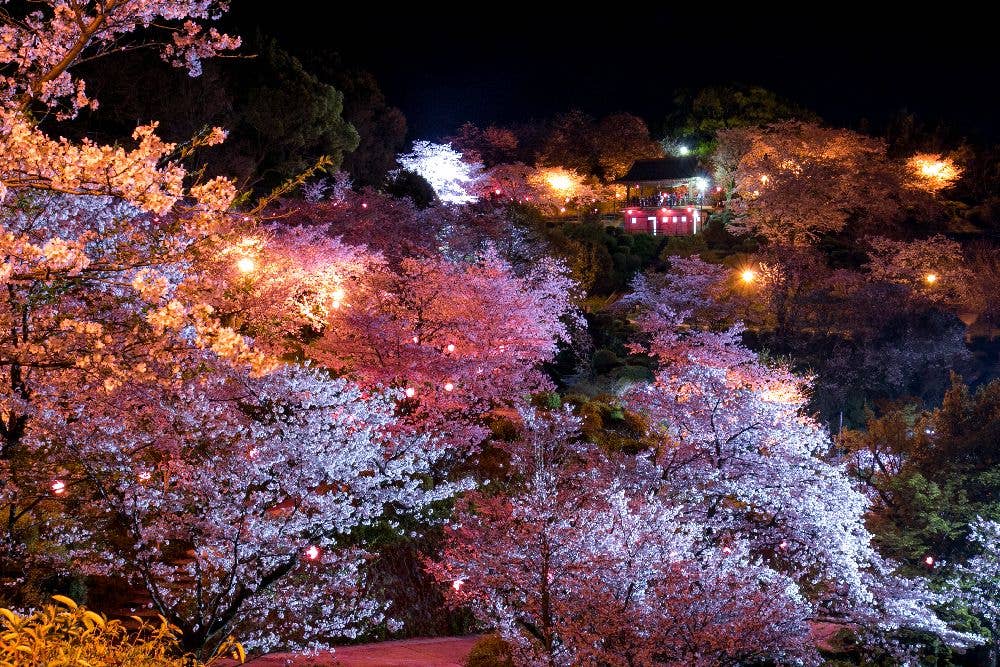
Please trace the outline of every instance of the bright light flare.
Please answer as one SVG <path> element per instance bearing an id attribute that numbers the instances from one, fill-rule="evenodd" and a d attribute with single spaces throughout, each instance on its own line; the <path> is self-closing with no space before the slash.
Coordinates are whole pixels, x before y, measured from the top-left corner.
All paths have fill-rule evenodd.
<path id="1" fill-rule="evenodd" d="M 455 387 L 453 383 L 452 382 L 448 382 L 444 384 L 444 390 L 447 392 L 451 392 L 453 391 Z"/>
<path id="2" fill-rule="evenodd" d="M 686 156 L 690 154 L 690 149 L 687 145 L 682 145 L 678 147 L 678 152 L 680 156 Z"/>
<path id="3" fill-rule="evenodd" d="M 253 257 L 245 256 L 239 259 L 236 263 L 237 269 L 244 274 L 249 274 L 254 272 L 257 267 L 256 261 Z"/>
<path id="4" fill-rule="evenodd" d="M 939 155 L 927 153 L 921 153 L 913 156 L 908 160 L 907 165 L 911 173 L 916 177 L 921 188 L 934 193 L 951 185 L 961 176 L 963 170 L 950 159 Z"/>
<path id="5" fill-rule="evenodd" d="M 756 280 L 757 276 L 757 272 L 752 269 L 748 268 L 743 270 L 740 274 L 740 278 L 744 283 L 748 284 L 752 283 Z"/>
<path id="6" fill-rule="evenodd" d="M 447 352 L 450 353 L 454 353 L 456 349 L 455 345 L 450 343 L 449 343 L 446 348 Z"/>
<path id="7" fill-rule="evenodd" d="M 310 560 L 316 560 L 320 557 L 321 551 L 317 546 L 313 545 L 306 549 L 305 553 L 306 557 Z"/>
<path id="8" fill-rule="evenodd" d="M 931 556 L 927 556 L 924 560 L 925 565 L 929 567 L 933 567 L 935 563 L 935 559 Z"/>
<path id="9" fill-rule="evenodd" d="M 65 493 L 66 489 L 66 485 L 64 481 L 60 480 L 55 480 L 51 483 L 50 488 L 53 494 L 57 495 L 61 495 Z"/>
<path id="10" fill-rule="evenodd" d="M 708 183 L 707 179 L 698 176 L 695 180 L 695 185 L 698 191 L 704 193 L 708 187 Z"/>
<path id="11" fill-rule="evenodd" d="M 932 273 L 927 273 L 924 277 L 925 282 L 929 285 L 933 285 L 937 283 L 940 277 L 935 273 L 931 272 Z"/>
<path id="12" fill-rule="evenodd" d="M 416 390 L 412 387 L 407 387 L 405 390 L 405 394 L 407 398 L 412 398 L 416 395 Z"/>
<path id="13" fill-rule="evenodd" d="M 546 181 L 552 189 L 560 193 L 567 193 L 573 191 L 576 185 L 570 175 L 566 173 L 553 171 L 546 175 Z"/>

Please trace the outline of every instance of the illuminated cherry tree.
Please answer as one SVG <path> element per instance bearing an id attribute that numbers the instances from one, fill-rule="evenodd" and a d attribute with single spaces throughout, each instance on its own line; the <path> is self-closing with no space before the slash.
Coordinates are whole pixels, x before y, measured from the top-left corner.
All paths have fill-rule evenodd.
<path id="1" fill-rule="evenodd" d="M 427 141 L 416 141 L 411 152 L 401 155 L 397 159 L 404 169 L 418 174 L 430 184 L 441 201 L 450 204 L 460 204 L 473 202 L 477 198 L 471 193 L 479 177 L 482 168 L 481 164 L 464 161 L 462 154 L 457 151 L 449 144 L 439 144 Z"/>
<path id="2" fill-rule="evenodd" d="M 362 554 L 352 531 L 414 512 L 453 492 L 449 484 L 432 485 L 432 468 L 444 448 L 396 427 L 395 409 L 403 394 L 360 389 L 355 383 L 278 358 L 273 341 L 292 334 L 289 322 L 307 325 L 338 305 L 337 280 L 345 262 L 322 263 L 339 257 L 363 265 L 364 253 L 344 249 L 334 258 L 299 244 L 280 267 L 286 275 L 316 282 L 260 311 L 239 312 L 229 308 L 264 267 L 268 233 L 249 217 L 231 211 L 237 188 L 225 178 L 196 182 L 179 163 L 191 150 L 223 140 L 222 130 L 209 131 L 182 148 L 158 139 L 154 124 L 136 129 L 132 147 L 50 139 L 17 104 L 26 95 L 53 107 L 73 91 L 70 107 L 83 105 L 82 86 L 64 86 L 62 73 L 83 56 L 115 49 L 117 36 L 160 19 L 204 18 L 215 12 L 209 2 L 55 3 L 2 30 L 6 96 L 0 127 L 0 204 L 2 264 L 0 423 L 0 510 L 5 518 L 0 553 L 0 574 L 17 589 L 36 565 L 53 574 L 118 575 L 144 587 L 156 609 L 184 631 L 184 644 L 193 649 L 216 643 L 234 631 L 250 646 L 309 645 L 356 632 L 365 620 L 379 620 L 380 605 L 360 599 Z M 205 42 L 196 23 L 186 22 L 165 53 L 192 66 L 220 43 L 209 30 Z"/>
<path id="3" fill-rule="evenodd" d="M 141 44 L 158 45 L 164 60 L 187 69 L 193 77 L 201 73 L 201 60 L 239 46 L 240 41 L 203 24 L 219 17 L 229 4 L 212 0 L 93 0 L 77 2 L 43 0 L 30 5 L 30 11 L 23 16 L 12 16 L 6 12 L 0 19 L 0 61 L 8 66 L 0 80 L 0 95 L 20 109 L 33 100 L 50 107 L 62 109 L 61 116 L 71 116 L 84 107 L 96 107 L 96 101 L 87 98 L 84 81 L 71 75 L 71 69 L 78 62 Z M 140 29 L 145 37 L 140 39 L 135 35 Z"/>
<path id="4" fill-rule="evenodd" d="M 928 238 L 909 241 L 897 241 L 880 237 L 874 237 L 867 240 L 870 246 L 868 270 L 871 279 L 906 285 L 917 295 L 931 302 L 952 306 L 958 306 L 969 300 L 970 287 L 974 278 L 966 263 L 961 245 L 957 242 L 940 235 L 936 235 Z"/>
<path id="5" fill-rule="evenodd" d="M 916 583 L 896 577 L 876 553 L 863 521 L 868 502 L 854 487 L 842 466 L 828 462 L 832 454 L 829 434 L 805 413 L 807 383 L 780 366 L 765 365 L 739 342 L 739 327 L 718 333 L 683 327 L 683 317 L 667 305 L 655 289 L 640 283 L 631 298 L 639 307 L 636 323 L 651 339 L 648 349 L 662 365 L 652 385 L 635 387 L 625 396 L 633 407 L 647 413 L 662 444 L 653 458 L 657 493 L 670 498 L 684 498 L 687 516 L 707 527 L 717 545 L 735 538 L 771 566 L 798 582 L 814 607 L 813 617 L 887 630 L 906 628 L 936 633 L 961 646 L 973 638 L 951 631 L 929 608 L 938 598 Z"/>
<path id="6" fill-rule="evenodd" d="M 794 245 L 808 243 L 825 234 L 842 231 L 849 220 L 860 226 L 893 222 L 908 205 L 916 191 L 910 187 L 904 169 L 887 158 L 884 142 L 858 133 L 795 121 L 786 121 L 763 128 L 747 127 L 719 131 L 716 164 L 716 180 L 732 187 L 737 196 L 728 203 L 734 217 L 731 227 L 735 232 L 762 236 L 770 241 Z"/>
<path id="7" fill-rule="evenodd" d="M 223 310 L 240 319 L 240 329 L 254 334 L 258 344 L 279 353 L 296 348 L 315 361 L 371 390 L 391 386 L 403 392 L 402 419 L 420 432 L 437 432 L 445 443 L 470 446 L 486 434 L 478 419 L 494 408 L 517 403 L 532 392 L 551 386 L 539 367 L 553 358 L 561 342 L 567 341 L 575 316 L 570 300 L 575 289 L 561 264 L 545 258 L 524 275 L 518 275 L 497 253 L 488 250 L 470 262 L 434 257 L 409 257 L 390 263 L 364 249 L 345 246 L 340 241 L 301 228 L 275 233 L 261 253 L 260 267 L 244 278 L 243 290 L 227 294 L 231 300 Z"/>
<path id="8" fill-rule="evenodd" d="M 431 571 L 448 589 L 450 603 L 470 608 L 515 647 L 519 664 L 573 665 L 580 664 L 682 664 L 705 665 L 765 659 L 815 661 L 805 621 L 809 608 L 791 580 L 762 564 L 734 539 L 723 548 L 702 543 L 703 528 L 685 517 L 684 507 L 662 502 L 658 497 L 636 492 L 635 481 L 621 474 L 631 463 L 609 460 L 600 450 L 579 440 L 579 420 L 563 412 L 544 415 L 524 410 L 522 438 L 505 446 L 514 475 L 515 491 L 492 494 L 489 487 L 465 497 L 439 561 L 428 564 Z"/>
<path id="9" fill-rule="evenodd" d="M 95 572 L 111 575 L 122 572 L 148 592 L 154 609 L 182 630 L 185 647 L 210 650 L 232 633 L 252 648 L 326 646 L 333 637 L 350 637 L 383 618 L 380 603 L 363 597 L 364 551 L 350 535 L 355 528 L 393 521 L 454 492 L 454 484 L 428 485 L 435 459 L 446 453 L 423 436 L 409 437 L 393 429 L 395 396 L 363 396 L 355 385 L 287 365 L 259 378 L 221 365 L 210 355 L 193 355 L 184 366 L 186 379 L 168 382 L 169 368 L 153 369 L 157 382 L 128 384 L 108 396 L 87 404 L 89 419 L 58 413 L 40 420 L 51 445 L 63 448 L 65 494 L 70 514 L 99 534 L 117 538 L 100 540 L 91 554 L 91 543 L 71 543 L 76 560 Z"/>
<path id="10" fill-rule="evenodd" d="M 981 549 L 980 553 L 957 567 L 957 573 L 954 583 L 957 595 L 981 618 L 992 635 L 992 649 L 994 659 L 998 648 L 997 636 L 1000 636 L 1000 523 L 981 519 L 972 524 L 970 540 Z"/>

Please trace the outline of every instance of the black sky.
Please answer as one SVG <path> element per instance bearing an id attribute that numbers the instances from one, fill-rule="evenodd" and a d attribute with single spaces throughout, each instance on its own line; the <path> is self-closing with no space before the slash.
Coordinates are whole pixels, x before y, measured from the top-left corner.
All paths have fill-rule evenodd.
<path id="1" fill-rule="evenodd" d="M 980 10 L 956 4 L 939 4 L 929 13 L 904 7 L 892 12 L 867 5 L 796 6 L 786 9 L 760 2 L 742 11 L 722 12 L 723 3 L 687 3 L 678 7 L 647 9 L 614 0 L 605 3 L 601 12 L 585 11 L 570 3 L 500 4 L 470 3 L 470 14 L 429 4 L 401 7 L 379 2 L 329 3 L 334 15 L 343 10 L 342 20 L 321 18 L 313 13 L 319 3 L 302 0 L 234 0 L 233 16 L 243 31 L 258 25 L 294 52 L 325 48 L 339 51 L 347 62 L 374 72 L 390 101 L 407 115 L 413 138 L 438 138 L 467 120 L 482 124 L 543 117 L 574 107 L 597 114 L 620 110 L 641 114 L 656 131 L 670 107 L 674 89 L 733 82 L 762 85 L 814 110 L 831 123 L 856 126 L 863 117 L 877 126 L 894 111 L 907 108 L 931 126 L 941 121 L 963 133 L 998 138 L 998 29 Z"/>

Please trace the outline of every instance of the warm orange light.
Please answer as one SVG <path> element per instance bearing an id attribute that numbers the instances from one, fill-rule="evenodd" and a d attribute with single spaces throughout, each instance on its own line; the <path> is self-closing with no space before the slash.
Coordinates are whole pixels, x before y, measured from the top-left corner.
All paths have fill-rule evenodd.
<path id="1" fill-rule="evenodd" d="M 769 177 L 766 175 L 761 175 L 760 177 L 760 181 L 762 185 L 766 185 L 769 181 Z"/>
<path id="2" fill-rule="evenodd" d="M 253 273 L 256 269 L 256 261 L 252 257 L 244 256 L 239 259 L 236 263 L 238 270 L 245 274 Z"/>
<path id="3" fill-rule="evenodd" d="M 927 273 L 924 278 L 926 282 L 930 285 L 934 284 L 938 281 L 939 277 L 936 273 Z"/>
<path id="4" fill-rule="evenodd" d="M 562 193 L 568 193 L 574 190 L 576 184 L 569 174 L 557 171 L 553 171 L 546 175 L 546 181 L 553 190 Z"/>
<path id="5" fill-rule="evenodd" d="M 954 183 L 963 171 L 952 160 L 936 154 L 922 153 L 913 156 L 907 161 L 908 169 L 919 179 L 921 188 L 934 192 L 942 189 Z"/>
<path id="6" fill-rule="evenodd" d="M 741 280 L 745 283 L 751 283 L 755 280 L 757 276 L 756 272 L 752 269 L 749 268 L 742 271 L 740 275 Z"/>

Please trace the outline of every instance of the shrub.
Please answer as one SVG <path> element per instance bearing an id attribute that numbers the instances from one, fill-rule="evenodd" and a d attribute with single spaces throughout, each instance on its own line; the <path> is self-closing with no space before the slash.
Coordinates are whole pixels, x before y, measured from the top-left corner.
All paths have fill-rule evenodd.
<path id="1" fill-rule="evenodd" d="M 52 596 L 60 606 L 50 605 L 29 615 L 21 616 L 7 609 L 0 609 L 0 665 L 23 666 L 48 665 L 84 666 L 127 665 L 131 667 L 204 667 L 223 657 L 231 657 L 242 663 L 245 659 L 244 649 L 230 637 L 205 664 L 179 649 L 179 631 L 160 616 L 158 625 L 133 617 L 139 625 L 135 630 L 126 629 L 120 621 L 112 620 L 79 606 L 72 599 L 62 596 Z"/>
<path id="2" fill-rule="evenodd" d="M 484 636 L 476 642 L 467 658 L 465 663 L 465 667 L 514 667 L 511 646 L 496 633 Z"/>

